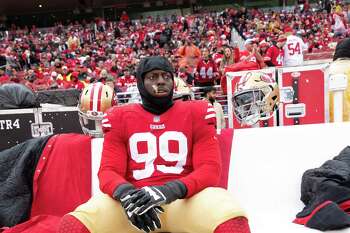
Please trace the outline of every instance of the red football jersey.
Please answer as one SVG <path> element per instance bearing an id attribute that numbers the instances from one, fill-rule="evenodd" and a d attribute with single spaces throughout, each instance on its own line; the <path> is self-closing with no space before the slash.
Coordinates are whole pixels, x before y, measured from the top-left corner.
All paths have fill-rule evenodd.
<path id="1" fill-rule="evenodd" d="M 116 188 L 121 184 L 129 182 L 138 187 L 153 185 L 161 185 L 169 181 L 177 179 L 183 182 L 187 188 L 187 198 L 208 187 L 215 186 L 219 180 L 221 167 L 220 152 L 217 139 L 215 135 L 215 113 L 212 105 L 205 101 L 177 101 L 169 110 L 159 116 L 149 113 L 139 104 L 134 104 L 114 107 L 109 110 L 103 122 L 105 134 L 101 163 L 99 173 L 100 187 L 103 192 L 112 195 Z"/>
<path id="2" fill-rule="evenodd" d="M 209 59 L 206 63 L 202 58 L 197 65 L 197 70 L 196 70 L 198 74 L 197 78 L 198 82 L 209 82 L 214 81 L 216 77 L 215 76 L 218 71 L 217 69 L 217 65 L 215 63 L 212 59 Z"/>
<path id="3" fill-rule="evenodd" d="M 281 49 L 276 46 L 272 45 L 267 51 L 265 56 L 264 57 L 264 61 L 270 61 L 276 66 L 283 66 L 284 53 L 283 49 Z"/>
<path id="4" fill-rule="evenodd" d="M 124 76 L 117 78 L 117 86 L 121 88 L 126 88 L 130 86 L 135 86 L 137 83 L 136 78 L 134 76 L 130 75 L 131 76 Z"/>

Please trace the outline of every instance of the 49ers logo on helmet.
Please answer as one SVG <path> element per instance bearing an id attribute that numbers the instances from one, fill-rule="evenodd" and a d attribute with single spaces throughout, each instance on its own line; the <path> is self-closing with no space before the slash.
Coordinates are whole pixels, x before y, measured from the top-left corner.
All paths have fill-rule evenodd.
<path id="1" fill-rule="evenodd" d="M 78 107 L 80 123 L 84 133 L 94 137 L 103 137 L 102 125 L 102 121 L 104 113 L 111 107 L 117 104 L 115 96 L 114 90 L 110 87 L 101 83 L 95 83 L 87 86 L 82 92 L 80 98 Z"/>

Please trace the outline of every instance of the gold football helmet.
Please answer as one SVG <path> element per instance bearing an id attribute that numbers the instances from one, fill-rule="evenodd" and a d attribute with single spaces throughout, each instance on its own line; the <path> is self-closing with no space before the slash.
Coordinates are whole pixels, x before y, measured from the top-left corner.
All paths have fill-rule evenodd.
<path id="1" fill-rule="evenodd" d="M 102 120 L 105 112 L 109 108 L 117 104 L 115 95 L 114 90 L 110 87 L 101 83 L 94 83 L 85 87 L 82 92 L 79 99 L 78 108 L 79 118 L 82 129 L 84 133 L 93 137 L 103 137 L 102 124 Z"/>
<path id="2" fill-rule="evenodd" d="M 236 118 L 242 125 L 252 125 L 256 124 L 260 120 L 266 120 L 272 117 L 274 111 L 278 109 L 280 100 L 280 95 L 278 86 L 274 79 L 268 75 L 264 73 L 260 72 L 250 72 L 245 75 L 241 77 L 239 81 L 236 85 L 232 100 L 233 102 L 233 111 Z"/>

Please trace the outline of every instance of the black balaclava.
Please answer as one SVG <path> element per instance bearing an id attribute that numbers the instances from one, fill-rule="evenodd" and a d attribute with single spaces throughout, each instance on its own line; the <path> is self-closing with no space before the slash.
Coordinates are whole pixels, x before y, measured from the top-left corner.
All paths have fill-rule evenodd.
<path id="1" fill-rule="evenodd" d="M 168 96 L 160 97 L 155 97 L 150 94 L 145 88 L 144 84 L 144 80 L 145 74 L 151 71 L 158 69 L 163 71 L 168 72 L 173 76 L 173 68 L 169 61 L 165 57 L 157 56 L 153 56 L 142 59 L 138 67 L 136 75 L 138 89 L 141 95 L 142 103 L 143 108 L 149 112 L 154 114 L 159 115 L 167 111 L 173 104 L 173 88 Z"/>
<path id="2" fill-rule="evenodd" d="M 339 58 L 350 58 L 350 38 L 345 38 L 345 39 L 341 41 L 337 44 L 333 58 L 334 61 L 338 59 Z"/>

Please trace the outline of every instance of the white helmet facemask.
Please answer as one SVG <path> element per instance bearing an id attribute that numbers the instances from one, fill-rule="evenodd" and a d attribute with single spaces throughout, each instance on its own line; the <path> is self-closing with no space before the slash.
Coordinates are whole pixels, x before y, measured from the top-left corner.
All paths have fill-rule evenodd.
<path id="1" fill-rule="evenodd" d="M 237 84 L 235 92 L 232 99 L 233 105 L 233 111 L 237 121 L 244 125 L 255 125 L 260 120 L 266 120 L 272 117 L 274 110 L 278 109 L 279 99 L 279 91 L 276 83 L 269 77 L 265 74 L 261 73 L 248 73 L 247 75 L 243 76 L 238 84 Z"/>

